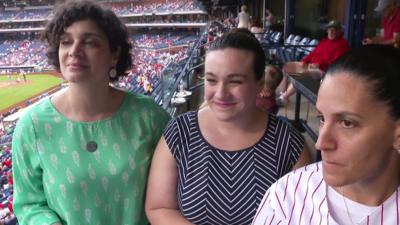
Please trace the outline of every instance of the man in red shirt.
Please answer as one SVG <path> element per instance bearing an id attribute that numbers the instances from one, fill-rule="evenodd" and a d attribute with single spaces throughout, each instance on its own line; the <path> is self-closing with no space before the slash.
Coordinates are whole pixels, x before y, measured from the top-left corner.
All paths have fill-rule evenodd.
<path id="1" fill-rule="evenodd" d="M 382 14 L 383 16 L 381 24 L 384 32 L 383 36 L 376 36 L 371 38 L 367 38 L 363 40 L 363 44 L 380 44 L 393 45 L 395 41 L 394 37 L 394 33 L 400 33 L 400 7 L 397 5 L 395 0 L 380 0 L 377 7 L 376 6 L 375 11 Z"/>
<path id="2" fill-rule="evenodd" d="M 337 59 L 342 55 L 347 52 L 350 48 L 348 43 L 343 37 L 342 25 L 341 25 L 340 21 L 332 20 L 325 27 L 327 30 L 327 38 L 321 40 L 314 50 L 310 53 L 301 61 L 304 68 L 320 69 L 322 72 L 326 71 L 329 66 Z M 295 89 L 292 84 L 288 84 L 290 85 L 281 93 L 280 99 L 284 104 L 289 97 L 295 93 Z"/>
<path id="3" fill-rule="evenodd" d="M 332 20 L 325 26 L 327 30 L 327 38 L 321 40 L 314 50 L 301 61 L 305 64 L 310 64 L 310 66 L 314 68 L 318 68 L 323 71 L 327 71 L 326 70 L 330 64 L 331 64 L 338 58 L 349 50 L 349 45 L 347 41 L 343 37 L 342 27 L 340 22 L 336 20 Z"/>

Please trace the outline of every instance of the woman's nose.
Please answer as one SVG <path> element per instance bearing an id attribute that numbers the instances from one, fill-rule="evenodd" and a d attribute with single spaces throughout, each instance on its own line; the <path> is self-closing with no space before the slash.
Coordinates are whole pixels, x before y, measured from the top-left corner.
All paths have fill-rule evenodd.
<path id="1" fill-rule="evenodd" d="M 216 91 L 215 95 L 218 97 L 225 97 L 227 93 L 227 86 L 224 84 L 222 83 L 218 85 Z"/>
<path id="2" fill-rule="evenodd" d="M 336 148 L 335 147 L 335 137 L 334 133 L 333 128 L 328 125 L 329 124 L 325 124 L 319 127 L 319 133 L 317 141 L 315 145 L 316 149 L 317 149 L 321 151 L 325 151 Z"/>
<path id="3" fill-rule="evenodd" d="M 69 51 L 69 56 L 81 56 L 82 54 L 81 44 L 77 42 L 74 42 L 71 46 L 71 47 Z"/>

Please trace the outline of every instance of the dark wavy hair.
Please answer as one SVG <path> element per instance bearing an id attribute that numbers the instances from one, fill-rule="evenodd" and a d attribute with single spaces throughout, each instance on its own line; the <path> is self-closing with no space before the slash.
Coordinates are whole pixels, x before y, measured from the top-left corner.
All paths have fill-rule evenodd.
<path id="1" fill-rule="evenodd" d="M 239 29 L 234 29 L 225 34 L 220 38 L 211 43 L 210 47 L 208 50 L 208 52 L 216 50 L 222 50 L 227 48 L 231 48 L 250 51 L 254 54 L 254 64 L 253 69 L 256 76 L 254 79 L 259 80 L 263 77 L 264 73 L 266 57 L 261 45 L 255 36 L 248 29 L 242 28 L 237 28 Z"/>
<path id="2" fill-rule="evenodd" d="M 377 100 L 386 104 L 390 110 L 390 114 L 395 120 L 400 119 L 400 58 L 400 49 L 393 48 L 392 46 L 376 45 L 367 45 L 360 48 L 353 49 L 339 58 L 336 62 L 331 65 L 327 71 L 326 76 L 333 76 L 339 73 L 344 72 L 352 76 L 360 78 L 370 84 L 372 94 Z"/>
<path id="3" fill-rule="evenodd" d="M 126 27 L 110 9 L 105 9 L 95 2 L 90 0 L 72 0 L 58 6 L 55 11 L 54 16 L 47 24 L 45 29 L 42 35 L 42 39 L 48 43 L 47 55 L 49 63 L 55 66 L 56 70 L 60 73 L 60 63 L 58 53 L 59 51 L 60 37 L 64 34 L 65 30 L 75 22 L 89 19 L 95 22 L 105 34 L 108 40 L 111 52 L 115 52 L 120 48 L 120 54 L 116 65 L 117 75 L 114 79 L 110 77 L 111 81 L 117 80 L 121 76 L 125 76 L 127 72 L 132 66 L 132 59 L 130 53 L 132 46 L 129 41 L 128 32 Z"/>

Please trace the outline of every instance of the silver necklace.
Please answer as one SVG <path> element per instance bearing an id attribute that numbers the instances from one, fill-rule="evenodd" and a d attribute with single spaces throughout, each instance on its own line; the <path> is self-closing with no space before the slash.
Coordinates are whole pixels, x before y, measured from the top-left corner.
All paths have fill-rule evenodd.
<path id="1" fill-rule="evenodd" d="M 345 206 L 347 215 L 352 225 L 356 225 L 356 222 L 355 224 L 350 214 L 348 206 L 345 198 L 343 194 L 343 190 L 341 186 L 340 189 L 340 190 L 342 198 L 343 201 Z"/>

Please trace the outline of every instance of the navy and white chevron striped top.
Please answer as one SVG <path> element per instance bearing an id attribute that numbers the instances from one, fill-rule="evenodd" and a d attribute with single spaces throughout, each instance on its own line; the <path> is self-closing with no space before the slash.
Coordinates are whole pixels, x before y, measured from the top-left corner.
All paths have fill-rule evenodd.
<path id="1" fill-rule="evenodd" d="M 186 219 L 198 225 L 242 225 L 251 224 L 253 218 L 265 192 L 275 181 L 291 170 L 298 158 L 304 145 L 304 138 L 288 124 L 270 113 L 268 126 L 264 135 L 259 142 L 249 148 L 237 151 L 224 151 L 211 146 L 203 137 L 199 128 L 197 112 L 192 111 L 179 116 L 170 121 L 164 133 L 166 141 L 177 163 L 178 173 L 177 197 L 180 210 Z"/>

